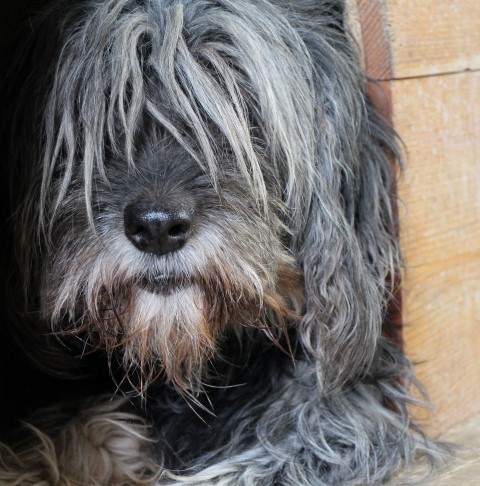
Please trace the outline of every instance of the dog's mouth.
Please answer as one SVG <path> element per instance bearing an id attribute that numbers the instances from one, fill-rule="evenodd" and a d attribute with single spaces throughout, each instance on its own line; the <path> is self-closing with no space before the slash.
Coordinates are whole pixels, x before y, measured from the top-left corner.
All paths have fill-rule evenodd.
<path id="1" fill-rule="evenodd" d="M 179 290 L 188 286 L 188 282 L 186 279 L 164 274 L 160 274 L 153 277 L 146 277 L 141 278 L 138 282 L 138 286 L 147 291 L 151 293 L 167 295 Z"/>

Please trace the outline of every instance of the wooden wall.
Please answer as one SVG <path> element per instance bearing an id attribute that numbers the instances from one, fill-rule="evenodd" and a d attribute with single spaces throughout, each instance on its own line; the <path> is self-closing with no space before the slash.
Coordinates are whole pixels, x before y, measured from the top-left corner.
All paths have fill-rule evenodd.
<path id="1" fill-rule="evenodd" d="M 366 67 L 370 77 L 384 81 L 383 110 L 391 112 L 394 125 L 407 147 L 407 168 L 399 183 L 401 238 L 406 267 L 403 283 L 403 311 L 405 348 L 411 358 L 418 363 L 417 374 L 428 390 L 434 410 L 428 426 L 432 432 L 439 433 L 480 412 L 480 0 L 357 0 L 349 2 L 354 24 L 363 48 Z"/>

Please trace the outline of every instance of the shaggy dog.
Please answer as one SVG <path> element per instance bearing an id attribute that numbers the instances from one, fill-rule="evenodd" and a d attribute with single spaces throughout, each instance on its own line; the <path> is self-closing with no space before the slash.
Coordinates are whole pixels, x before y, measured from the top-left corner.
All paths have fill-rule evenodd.
<path id="1" fill-rule="evenodd" d="M 8 178 L 2 191 L 3 276 L 6 280 L 2 321 L 4 418 L 0 484 L 105 485 L 109 484 L 290 485 L 379 484 L 421 455 L 432 465 L 442 458 L 442 448 L 424 437 L 409 419 L 411 374 L 409 363 L 397 345 L 382 334 L 400 266 L 396 229 L 392 161 L 398 154 L 392 132 L 370 106 L 365 95 L 365 81 L 343 22 L 343 3 L 339 0 L 78 0 L 57 2 L 35 20 L 25 43 L 15 54 L 3 92 L 2 162 Z M 20 428 L 14 417 L 28 421 Z"/>

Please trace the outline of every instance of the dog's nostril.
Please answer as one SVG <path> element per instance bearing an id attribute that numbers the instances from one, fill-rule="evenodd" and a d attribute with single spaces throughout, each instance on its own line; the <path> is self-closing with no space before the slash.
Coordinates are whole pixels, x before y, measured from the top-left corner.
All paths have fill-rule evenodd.
<path id="1" fill-rule="evenodd" d="M 183 236 L 187 234 L 189 227 L 187 224 L 177 224 L 170 228 L 168 232 L 169 235 L 173 237 Z"/>
<path id="2" fill-rule="evenodd" d="M 125 233 L 127 237 L 137 249 L 147 253 L 153 253 L 157 255 L 161 255 L 176 251 L 183 247 L 188 239 L 194 218 L 194 211 L 191 207 L 184 205 L 177 207 L 170 204 L 168 207 L 143 201 L 137 201 L 137 202 L 127 205 L 124 211 L 124 223 Z"/>

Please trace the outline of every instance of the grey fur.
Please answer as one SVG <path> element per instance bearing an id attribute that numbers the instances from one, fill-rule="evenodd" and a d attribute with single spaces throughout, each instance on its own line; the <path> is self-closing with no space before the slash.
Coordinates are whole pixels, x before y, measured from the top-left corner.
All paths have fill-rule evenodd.
<path id="1" fill-rule="evenodd" d="M 82 373 L 83 358 L 76 356 L 70 340 L 82 340 L 83 352 L 105 348 L 111 364 L 119 356 L 128 380 L 141 392 L 156 396 L 146 408 L 153 421 L 158 469 L 152 473 L 150 459 L 124 479 L 127 485 L 150 473 L 151 482 L 220 485 L 379 484 L 422 455 L 431 466 L 444 460 L 444 448 L 425 438 L 409 419 L 411 369 L 402 352 L 381 334 L 400 269 L 393 191 L 394 175 L 388 156 L 399 157 L 392 131 L 367 103 L 364 77 L 342 24 L 342 2 L 265 0 L 91 0 L 56 4 L 37 24 L 8 82 L 18 91 L 7 96 L 16 101 L 6 111 L 9 122 L 8 164 L 12 182 L 15 264 L 8 260 L 13 291 L 10 303 L 16 338 L 36 365 L 59 377 Z M 196 209 L 194 233 L 183 250 L 160 257 L 139 252 L 124 236 L 123 207 L 135 199 L 186 201 Z M 176 287 L 162 296 L 144 289 L 140 283 L 160 275 L 174 275 Z M 0 466 L 0 478 L 12 485 L 25 471 L 15 464 L 15 452 L 11 461 Z M 18 457 L 30 457 L 32 484 L 48 475 L 37 454 L 33 459 L 23 450 Z M 94 470 L 70 473 L 87 483 L 93 481 Z M 64 466 L 56 453 L 43 453 L 60 471 Z M 55 443 L 61 423 L 46 431 Z M 166 385 L 151 384 L 162 368 Z M 217 415 L 203 417 L 209 428 L 194 414 L 205 410 Z M 101 399 L 93 410 L 103 416 L 106 410 Z M 181 395 L 168 391 L 172 384 Z"/>

